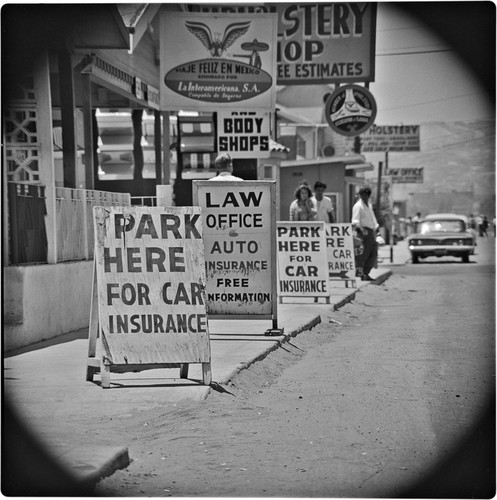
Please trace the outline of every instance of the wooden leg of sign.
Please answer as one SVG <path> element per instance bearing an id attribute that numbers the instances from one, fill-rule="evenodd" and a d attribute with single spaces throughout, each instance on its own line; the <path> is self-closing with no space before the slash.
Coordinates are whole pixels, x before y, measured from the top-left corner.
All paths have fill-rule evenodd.
<path id="1" fill-rule="evenodd" d="M 188 378 L 189 364 L 187 363 L 183 363 L 185 364 L 181 364 L 180 371 L 180 378 L 184 378 L 184 379 Z"/>
<path id="2" fill-rule="evenodd" d="M 93 381 L 93 376 L 96 370 L 95 363 L 96 350 L 99 324 L 98 326 L 98 297 L 97 290 L 96 267 L 96 263 L 94 263 L 94 268 L 92 290 L 92 295 L 90 307 L 89 334 L 88 357 L 86 379 L 88 381 Z"/>
<path id="3" fill-rule="evenodd" d="M 211 364 L 210 362 L 208 363 L 202 363 L 202 365 L 203 381 L 204 385 L 210 385 L 212 380 L 211 369 Z"/>
<path id="4" fill-rule="evenodd" d="M 110 363 L 107 359 L 103 359 L 101 363 L 101 384 L 102 388 L 109 388 L 110 386 Z"/>

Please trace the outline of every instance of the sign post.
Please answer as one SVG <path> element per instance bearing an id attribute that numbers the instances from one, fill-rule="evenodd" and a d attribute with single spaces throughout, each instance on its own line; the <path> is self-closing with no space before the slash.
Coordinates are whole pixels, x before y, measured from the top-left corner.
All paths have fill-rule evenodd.
<path id="1" fill-rule="evenodd" d="M 278 292 L 281 303 L 283 297 L 314 297 L 316 303 L 319 297 L 324 297 L 329 304 L 330 300 L 328 286 L 328 266 L 324 222 L 296 222 L 278 221 L 277 226 L 278 260 Z"/>
<path id="2" fill-rule="evenodd" d="M 223 182 L 193 181 L 193 202 L 201 207 L 203 215 L 203 232 L 205 244 L 205 261 L 207 281 L 207 310 L 210 318 L 225 319 L 273 319 L 273 329 L 278 329 L 277 314 L 276 266 L 276 215 L 275 181 L 229 181 Z"/>
<path id="3" fill-rule="evenodd" d="M 187 378 L 189 363 L 202 363 L 204 385 L 211 383 L 211 357 L 205 295 L 205 281 L 201 213 L 199 207 L 94 207 L 95 239 L 95 276 L 90 323 L 87 380 L 92 380 L 94 372 L 100 369 L 103 388 L 109 388 L 111 371 L 140 371 L 146 369 L 180 367 L 180 377 Z M 101 359 L 96 358 L 96 339 L 100 332 L 102 348 Z"/>

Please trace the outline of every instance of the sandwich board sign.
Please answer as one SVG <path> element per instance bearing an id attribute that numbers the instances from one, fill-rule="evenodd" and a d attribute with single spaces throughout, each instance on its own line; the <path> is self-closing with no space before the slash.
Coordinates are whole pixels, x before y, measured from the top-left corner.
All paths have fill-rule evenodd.
<path id="1" fill-rule="evenodd" d="M 277 329 L 276 256 L 275 181 L 211 181 L 193 181 L 193 201 L 202 208 L 205 251 L 207 306 L 209 317 L 220 319 L 273 319 L 273 329 Z"/>
<path id="2" fill-rule="evenodd" d="M 328 262 L 329 281 L 344 281 L 347 287 L 350 280 L 355 286 L 355 258 L 353 242 L 352 225 L 349 223 L 327 223 L 325 227 L 326 233 L 326 243 Z"/>
<path id="3" fill-rule="evenodd" d="M 180 367 L 180 377 L 187 378 L 189 363 L 202 363 L 204 385 L 211 384 L 211 357 L 205 295 L 205 269 L 204 265 L 201 210 L 197 207 L 124 207 L 94 207 L 96 282 L 94 286 L 90 326 L 87 380 L 92 380 L 94 372 L 100 367 L 103 388 L 110 387 L 110 371 L 140 371 L 146 369 Z M 101 359 L 96 358 L 96 339 L 99 332 L 101 339 Z"/>
<path id="4" fill-rule="evenodd" d="M 325 234 L 325 222 L 297 222 L 277 221 L 278 268 L 278 292 L 280 300 L 284 297 L 325 297 L 328 304 L 330 300 L 328 286 L 328 267 Z"/>

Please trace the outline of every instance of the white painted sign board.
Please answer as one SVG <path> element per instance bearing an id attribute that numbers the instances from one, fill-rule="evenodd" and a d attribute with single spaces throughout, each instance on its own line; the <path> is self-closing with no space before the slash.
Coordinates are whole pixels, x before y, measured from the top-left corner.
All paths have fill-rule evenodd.
<path id="1" fill-rule="evenodd" d="M 355 280 L 355 262 L 353 242 L 352 227 L 351 223 L 336 223 L 330 224 L 326 223 L 326 243 L 328 262 L 329 280 Z"/>
<path id="2" fill-rule="evenodd" d="M 98 316 L 100 332 L 102 337 L 102 353 L 106 366 L 119 365 L 179 365 L 185 363 L 203 363 L 205 383 L 207 367 L 210 375 L 210 345 L 206 310 L 205 285 L 201 210 L 197 207 L 129 207 L 94 207 L 94 213 Z"/>
<path id="3" fill-rule="evenodd" d="M 218 153 L 227 152 L 234 158 L 268 158 L 270 154 L 269 142 L 270 138 L 270 128 L 271 112 L 262 110 L 246 111 L 241 110 L 235 111 L 221 110 L 217 112 L 217 131 Z"/>
<path id="4" fill-rule="evenodd" d="M 276 52 L 277 20 L 275 14 L 261 14 L 256 16 L 229 14 L 195 14 L 169 11 L 161 13 L 160 38 L 160 94 L 161 110 L 206 110 L 231 109 L 235 106 L 240 105 L 246 108 L 273 109 L 275 105 L 276 87 Z"/>
<path id="5" fill-rule="evenodd" d="M 329 301 L 328 280 L 328 268 L 324 222 L 297 222 L 277 221 L 278 274 L 278 293 L 280 297 L 326 297 Z"/>
<path id="6" fill-rule="evenodd" d="M 203 232 L 205 244 L 205 259 L 207 282 L 207 308 L 209 316 L 248 318 L 254 319 L 277 318 L 276 279 L 276 260 L 275 237 L 276 229 L 275 212 L 275 181 L 193 181 L 193 200 L 202 208 L 203 218 Z"/>

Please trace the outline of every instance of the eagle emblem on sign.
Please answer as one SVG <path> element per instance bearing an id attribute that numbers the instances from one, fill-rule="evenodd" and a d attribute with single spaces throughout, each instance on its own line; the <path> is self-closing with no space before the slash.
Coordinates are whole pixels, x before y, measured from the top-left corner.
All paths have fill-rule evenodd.
<path id="1" fill-rule="evenodd" d="M 205 24 L 201 22 L 190 21 L 186 21 L 185 25 L 188 30 L 199 39 L 204 46 L 210 53 L 212 57 L 220 57 L 237 39 L 248 31 L 250 26 L 251 21 L 233 23 L 228 25 L 225 29 L 221 39 L 220 33 L 216 33 L 213 35 L 209 27 Z"/>

